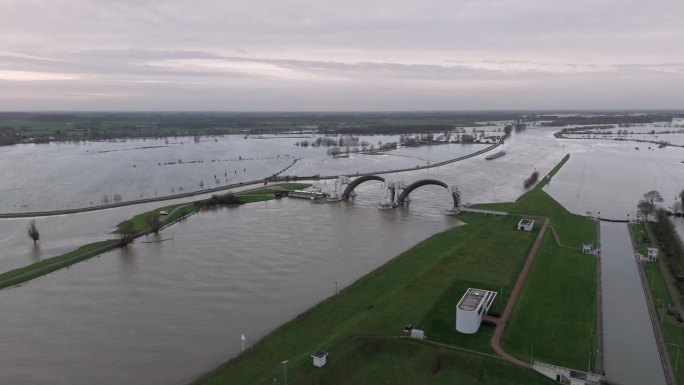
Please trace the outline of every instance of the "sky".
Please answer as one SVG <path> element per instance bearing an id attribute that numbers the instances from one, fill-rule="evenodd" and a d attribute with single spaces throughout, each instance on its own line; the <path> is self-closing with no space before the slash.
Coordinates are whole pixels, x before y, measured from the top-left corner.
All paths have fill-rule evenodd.
<path id="1" fill-rule="evenodd" d="M 388 111 L 560 109 L 684 109 L 684 0 L 448 0 L 347 0 L 343 1 L 311 0 L 0 0 L 0 111 L 70 110 L 329 111 Z"/>

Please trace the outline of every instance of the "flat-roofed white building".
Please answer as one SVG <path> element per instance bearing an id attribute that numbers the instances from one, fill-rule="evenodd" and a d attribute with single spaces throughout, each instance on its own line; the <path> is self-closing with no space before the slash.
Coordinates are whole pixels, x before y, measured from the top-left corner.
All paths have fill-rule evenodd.
<path id="1" fill-rule="evenodd" d="M 532 231 L 532 230 L 534 226 L 534 220 L 524 218 L 520 220 L 518 224 L 517 229 L 521 231 Z"/>
<path id="2" fill-rule="evenodd" d="M 456 309 L 456 330 L 466 334 L 472 334 L 477 332 L 484 316 L 488 311 L 495 299 L 497 292 L 473 288 L 469 288 L 458 303 Z"/>

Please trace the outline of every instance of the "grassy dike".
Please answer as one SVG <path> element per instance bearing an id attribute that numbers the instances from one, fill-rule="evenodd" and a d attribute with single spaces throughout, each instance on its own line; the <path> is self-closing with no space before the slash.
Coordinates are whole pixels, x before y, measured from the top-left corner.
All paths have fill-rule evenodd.
<path id="1" fill-rule="evenodd" d="M 88 244 L 61 255 L 45 259 L 27 266 L 0 274 L 0 289 L 17 285 L 94 257 L 115 249 L 119 247 L 117 240 L 112 239 Z M 169 226 L 185 216 L 198 212 L 202 206 L 196 202 L 161 207 L 132 217 L 135 231 L 142 234 L 148 229 L 144 218 L 151 213 L 157 213 L 162 210 L 167 210 L 170 214 L 162 219 L 163 226 Z M 310 186 L 309 184 L 295 183 L 285 183 L 263 188 L 236 193 L 241 203 L 247 203 L 274 199 L 274 192 L 280 190 L 292 190 L 305 188 Z"/>
<path id="2" fill-rule="evenodd" d="M 544 187 L 568 159 L 568 154 L 540 183 L 513 203 L 480 205 L 479 207 L 506 211 L 520 215 L 545 217 L 550 218 L 552 227 L 556 230 L 563 247 L 557 244 L 551 232 L 546 233 L 512 315 L 502 337 L 502 346 L 509 353 L 524 361 L 529 362 L 535 360 L 580 370 L 595 370 L 597 327 L 596 301 L 597 285 L 596 278 L 598 263 L 595 257 L 581 254 L 581 242 L 596 242 L 596 223 L 571 213 L 543 191 Z"/>
<path id="3" fill-rule="evenodd" d="M 456 304 L 468 286 L 499 291 L 492 313 L 502 311 L 524 262 L 538 233 L 539 226 L 531 233 L 516 231 L 515 227 L 522 214 L 550 217 L 564 243 L 570 244 L 594 237 L 594 223 L 569 213 L 541 190 L 546 179 L 514 203 L 490 205 L 484 207 L 504 210 L 517 214 L 504 217 L 483 216 L 461 213 L 458 218 L 467 224 L 432 236 L 357 281 L 336 295 L 325 300 L 269 334 L 248 351 L 198 379 L 194 385 L 239 384 L 282 384 L 282 361 L 288 360 L 288 381 L 297 384 L 348 384 L 371 383 L 413 384 L 547 384 L 551 381 L 531 370 L 516 366 L 494 355 L 489 343 L 494 327 L 484 323 L 476 335 L 464 335 L 454 330 Z M 503 338 L 504 346 L 523 360 L 529 359 L 529 341 L 534 341 L 536 351 L 549 362 L 586 369 L 586 355 L 592 345 L 588 333 L 597 324 L 593 312 L 596 289 L 596 260 L 571 249 L 556 247 L 548 232 Z M 401 337 L 402 326 L 410 322 L 427 333 L 428 341 L 415 341 Z M 328 363 L 323 369 L 313 367 L 309 355 L 318 348 L 329 352 Z M 552 171 L 551 176 L 567 161 L 567 157 Z"/>

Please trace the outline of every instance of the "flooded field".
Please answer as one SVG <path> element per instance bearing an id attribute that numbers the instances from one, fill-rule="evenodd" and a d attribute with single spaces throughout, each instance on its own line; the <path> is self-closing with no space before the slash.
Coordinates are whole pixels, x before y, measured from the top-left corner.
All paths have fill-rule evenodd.
<path id="1" fill-rule="evenodd" d="M 370 182 L 357 187 L 358 197 L 348 203 L 318 204 L 288 199 L 201 212 L 162 232 L 162 237 L 174 240 L 157 243 L 136 242 L 128 251 L 115 251 L 11 289 L 3 290 L 0 300 L 6 315 L 0 333 L 5 348 L 0 354 L 4 369 L 0 373 L 0 383 L 115 384 L 126 383 L 183 384 L 240 352 L 240 334 L 245 333 L 250 343 L 423 239 L 459 223 L 442 212 L 451 205 L 448 192 L 439 186 L 427 186 L 414 191 L 409 208 L 379 211 L 376 206 L 384 192 L 379 182 Z M 409 182 L 432 177 L 459 187 L 465 203 L 513 201 L 524 192 L 523 181 L 535 170 L 545 175 L 567 152 L 573 154 L 570 162 L 555 176 L 547 191 L 572 211 L 580 213 L 591 210 L 617 216 L 629 209 L 645 190 L 660 189 L 664 196 L 677 190 L 677 158 L 684 155 L 670 148 L 636 156 L 626 147 L 592 141 L 559 140 L 553 137 L 553 129 L 530 129 L 506 140 L 504 157 L 488 162 L 483 155 L 441 167 L 386 175 L 389 179 Z M 25 233 L 25 219 L 0 220 L 0 263 L 5 271 L 108 236 L 116 223 L 133 215 L 160 206 L 154 203 L 81 214 L 38 218 L 44 237 L 38 250 L 33 248 Z M 303 162 L 291 172 L 337 171 L 325 154 L 317 161 Z M 419 156 L 432 161 L 456 154 L 462 147 L 450 145 L 427 149 Z M 634 157 L 634 179 L 615 172 Z M 637 169 L 636 165 L 650 164 L 650 172 Z M 280 167 L 284 159 L 274 159 L 272 167 Z M 390 162 L 394 159 L 417 159 L 387 155 Z M 357 162 L 355 156 L 343 161 Z"/>

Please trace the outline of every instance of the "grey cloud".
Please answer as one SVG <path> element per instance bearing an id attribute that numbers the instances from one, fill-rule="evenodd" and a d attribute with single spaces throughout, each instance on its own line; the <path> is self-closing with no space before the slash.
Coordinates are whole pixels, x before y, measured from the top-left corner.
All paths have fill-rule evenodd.
<path id="1" fill-rule="evenodd" d="M 678 92 L 684 85 L 684 53 L 676 49 L 684 39 L 684 27 L 679 19 L 684 10 L 684 2 L 665 0 L 654 3 L 632 0 L 578 1 L 566 2 L 542 0 L 434 0 L 418 2 L 381 0 L 326 2 L 318 0 L 205 1 L 143 0 L 106 1 L 66 0 L 5 0 L 0 18 L 0 87 L 2 108 L 33 109 L 45 106 L 105 109 L 111 108 L 252 109 L 379 109 L 520 108 L 617 108 L 657 102 L 666 107 L 684 107 Z M 35 81 L 11 81 L 17 72 L 78 76 L 71 81 L 59 76 L 37 76 Z M 658 97 L 645 99 L 639 90 L 658 92 Z"/>

